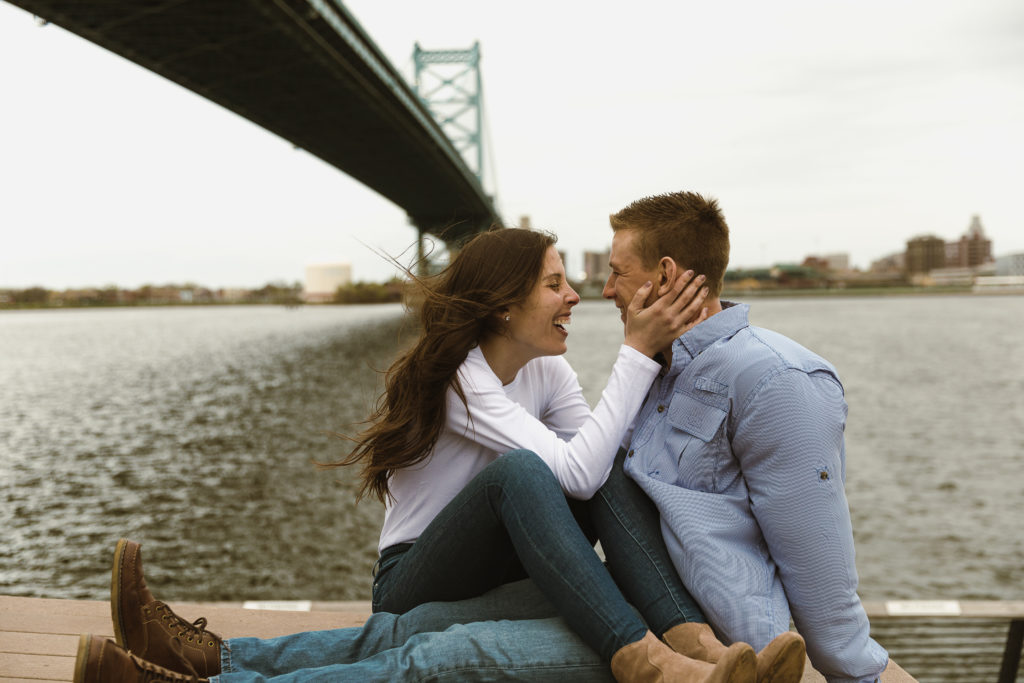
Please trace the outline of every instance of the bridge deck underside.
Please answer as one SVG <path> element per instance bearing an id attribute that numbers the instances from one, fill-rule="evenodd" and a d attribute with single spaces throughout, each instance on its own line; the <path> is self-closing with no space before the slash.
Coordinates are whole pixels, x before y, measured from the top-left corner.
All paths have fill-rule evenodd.
<path id="1" fill-rule="evenodd" d="M 424 107 L 350 15 L 329 0 L 177 0 L 160 2 L 132 0 L 11 0 L 14 4 L 84 37 L 215 102 L 278 135 L 354 177 L 404 209 L 418 227 L 444 236 L 451 243 L 498 220 L 488 197 Z"/>

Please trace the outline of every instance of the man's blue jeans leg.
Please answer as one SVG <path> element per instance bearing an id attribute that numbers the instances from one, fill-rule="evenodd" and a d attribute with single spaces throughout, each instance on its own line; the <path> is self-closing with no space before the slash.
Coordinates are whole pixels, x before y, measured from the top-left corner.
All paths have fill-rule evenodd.
<path id="1" fill-rule="evenodd" d="M 563 683 L 612 680 L 607 664 L 557 617 L 552 616 L 555 611 L 532 582 L 527 580 L 503 586 L 477 598 L 453 603 L 427 603 L 401 615 L 380 612 L 371 616 L 363 627 L 303 633 L 271 639 L 239 638 L 229 640 L 223 654 L 223 674 L 213 680 L 229 683 L 259 681 L 289 682 L 294 681 L 547 681 Z"/>

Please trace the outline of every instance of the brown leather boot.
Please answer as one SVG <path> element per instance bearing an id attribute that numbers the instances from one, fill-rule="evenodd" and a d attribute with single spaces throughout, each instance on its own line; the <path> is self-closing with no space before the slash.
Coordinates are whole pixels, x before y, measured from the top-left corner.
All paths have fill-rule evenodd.
<path id="1" fill-rule="evenodd" d="M 752 649 L 735 649 L 716 664 L 696 660 L 673 651 L 649 631 L 642 639 L 618 650 L 612 657 L 611 668 L 614 678 L 621 683 L 754 683 L 756 675 L 756 663 Z"/>
<path id="2" fill-rule="evenodd" d="M 74 683 L 200 683 L 207 682 L 207 679 L 175 672 L 146 661 L 125 650 L 107 638 L 83 634 L 80 638 L 73 679 Z"/>
<path id="3" fill-rule="evenodd" d="M 122 538 L 116 546 L 112 572 L 111 593 L 111 608 L 116 644 L 146 661 L 179 673 L 193 673 L 198 676 L 207 677 L 219 674 L 222 638 L 206 630 L 206 618 L 200 618 L 191 623 L 178 616 L 164 603 L 155 599 L 146 586 L 143 574 L 140 545 Z"/>
<path id="4" fill-rule="evenodd" d="M 790 630 L 779 635 L 757 654 L 757 683 L 798 683 L 801 679 L 806 659 L 806 651 L 804 639 L 798 634 Z"/>
<path id="5" fill-rule="evenodd" d="M 793 632 L 785 632 L 777 637 L 756 655 L 757 669 L 757 683 L 798 683 L 802 675 L 805 661 L 805 649 L 802 637 Z M 730 649 L 740 645 L 750 649 L 749 645 L 741 643 L 727 647 L 719 641 L 708 624 L 690 622 L 678 625 L 666 631 L 663 637 L 672 649 L 686 656 L 703 661 L 718 662 Z"/>

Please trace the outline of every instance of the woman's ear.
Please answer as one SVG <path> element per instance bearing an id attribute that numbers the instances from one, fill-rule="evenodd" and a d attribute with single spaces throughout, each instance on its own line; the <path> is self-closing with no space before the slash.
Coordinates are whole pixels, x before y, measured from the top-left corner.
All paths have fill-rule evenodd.
<path id="1" fill-rule="evenodd" d="M 660 259 L 658 266 L 658 274 L 657 293 L 659 297 L 667 293 L 671 288 L 677 276 L 681 271 L 675 262 L 671 257 L 665 256 Z"/>

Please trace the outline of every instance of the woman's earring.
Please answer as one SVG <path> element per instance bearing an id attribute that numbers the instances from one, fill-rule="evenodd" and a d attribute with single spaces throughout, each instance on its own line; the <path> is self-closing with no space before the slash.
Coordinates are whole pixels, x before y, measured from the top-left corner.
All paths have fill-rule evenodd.
<path id="1" fill-rule="evenodd" d="M 510 314 L 506 314 L 504 318 L 505 322 L 509 322 L 510 320 Z"/>

